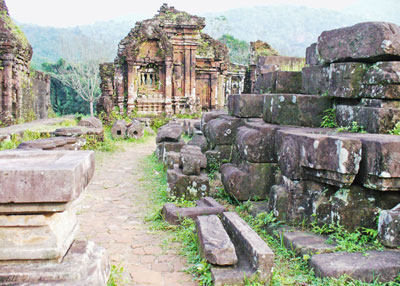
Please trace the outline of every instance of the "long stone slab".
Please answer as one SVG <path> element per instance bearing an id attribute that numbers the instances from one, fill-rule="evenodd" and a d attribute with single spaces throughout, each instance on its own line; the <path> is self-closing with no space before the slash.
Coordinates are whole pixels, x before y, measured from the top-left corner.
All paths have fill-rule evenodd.
<path id="1" fill-rule="evenodd" d="M 367 282 L 389 282 L 394 280 L 398 275 L 400 271 L 400 251 L 368 251 L 365 253 L 347 253 L 343 252 L 320 254 L 314 255 L 310 260 L 310 265 L 314 270 L 316 275 L 320 277 L 333 277 L 337 278 L 345 274 L 357 280 L 361 280 Z"/>
<path id="2" fill-rule="evenodd" d="M 47 286 L 51 285 L 58 286 L 74 286 L 79 285 L 102 286 L 106 286 L 110 273 L 110 267 L 108 259 L 105 253 L 105 249 L 97 246 L 92 242 L 75 241 L 61 263 L 53 261 L 31 261 L 22 263 L 6 261 L 7 262 L 0 262 L 0 277 L 1 285 L 8 286 L 13 286 L 17 285 L 26 286 Z"/>
<path id="3" fill-rule="evenodd" d="M 289 94 L 269 94 L 264 97 L 263 118 L 266 123 L 269 123 L 281 125 L 290 125 L 310 127 L 319 127 L 325 110 L 331 108 L 332 103 L 330 98 L 317 95 Z"/>
<path id="4" fill-rule="evenodd" d="M 68 202 L 76 199 L 89 183 L 94 173 L 94 151 L 2 151 L 0 154 L 0 203 L 55 203 Z"/>
<path id="5" fill-rule="evenodd" d="M 286 248 L 293 250 L 298 255 L 306 255 L 306 254 L 310 255 L 324 253 L 328 252 L 332 252 L 336 247 L 335 245 L 327 243 L 327 237 L 311 233 L 300 231 L 283 231 L 282 233 L 283 237 L 283 241 Z"/>
<path id="6" fill-rule="evenodd" d="M 84 138 L 76 137 L 51 137 L 53 138 L 48 138 L 30 141 L 26 141 L 20 144 L 16 149 L 23 150 L 33 149 L 48 150 L 80 150 L 82 146 L 86 145 L 86 141 Z"/>
<path id="7" fill-rule="evenodd" d="M 319 56 L 322 61 L 326 63 L 350 61 L 370 61 L 368 62 L 383 60 L 396 60 L 400 58 L 400 27 L 392 23 L 380 22 L 364 22 L 352 26 L 323 32 L 318 39 L 317 47 Z"/>
<path id="8" fill-rule="evenodd" d="M 263 113 L 263 108 L 264 96 L 260 94 L 236 94 L 234 95 L 229 95 L 228 100 L 228 109 L 229 115 L 245 118 L 261 118 Z"/>
<path id="9" fill-rule="evenodd" d="M 268 282 L 271 278 L 274 264 L 274 253 L 255 231 L 239 217 L 238 213 L 230 212 L 225 212 L 222 216 L 222 221 L 225 228 L 236 248 L 242 248 L 247 256 L 253 271 L 258 273 L 260 279 Z"/>
<path id="10" fill-rule="evenodd" d="M 73 210 L 69 210 L 62 212 L 49 215 L 0 215 L 0 260 L 55 260 L 61 260 L 71 245 L 78 230 L 78 224 L 76 216 Z"/>
<path id="11" fill-rule="evenodd" d="M 199 216 L 206 215 L 213 215 L 222 214 L 226 209 L 212 198 L 210 197 L 206 197 L 201 199 L 196 202 L 197 206 L 193 207 L 181 208 L 171 203 L 168 203 L 163 206 L 162 212 L 164 220 L 165 220 L 171 224 L 178 225 L 182 219 L 189 218 L 194 219 Z"/>
<path id="12" fill-rule="evenodd" d="M 214 215 L 210 215 L 206 216 L 198 216 L 196 219 L 196 227 L 199 240 L 199 244 L 202 256 L 206 258 L 209 263 L 216 265 L 233 265 L 237 263 L 238 259 L 236 253 L 235 248 L 224 228 L 218 216 Z"/>
<path id="13" fill-rule="evenodd" d="M 17 204 L 11 203 L 9 204 L 0 204 L 0 215 L 5 214 L 42 214 L 60 212 L 65 211 L 69 207 L 71 203 L 38 203 L 34 204 L 24 203 Z"/>

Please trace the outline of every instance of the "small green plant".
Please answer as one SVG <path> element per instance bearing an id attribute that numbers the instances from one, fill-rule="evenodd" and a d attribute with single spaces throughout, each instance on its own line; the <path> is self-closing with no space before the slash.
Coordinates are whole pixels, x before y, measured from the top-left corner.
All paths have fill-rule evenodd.
<path id="1" fill-rule="evenodd" d="M 352 126 L 344 126 L 346 127 L 341 126 L 336 129 L 337 132 L 343 132 L 360 133 L 366 133 L 366 132 L 363 126 L 359 126 L 358 123 L 359 122 L 353 121 L 351 125 Z"/>
<path id="2" fill-rule="evenodd" d="M 337 128 L 338 126 L 336 120 L 336 113 L 335 108 L 332 108 L 328 109 L 323 112 L 324 116 L 322 118 L 321 127 L 324 128 Z"/>
<path id="3" fill-rule="evenodd" d="M 390 133 L 388 134 L 395 135 L 400 135 L 400 121 L 396 123 L 394 128 L 388 132 Z"/>
<path id="4" fill-rule="evenodd" d="M 123 277 L 122 277 L 124 269 L 123 267 L 112 265 L 111 268 L 110 275 L 109 279 L 107 283 L 107 286 L 120 286 L 125 285 L 125 283 L 127 282 L 123 281 Z"/>

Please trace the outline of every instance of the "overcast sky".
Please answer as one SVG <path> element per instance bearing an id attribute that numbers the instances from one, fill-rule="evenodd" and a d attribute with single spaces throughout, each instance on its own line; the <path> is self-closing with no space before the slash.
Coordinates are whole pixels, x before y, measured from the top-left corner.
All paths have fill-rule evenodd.
<path id="1" fill-rule="evenodd" d="M 179 10 L 186 11 L 192 14 L 200 14 L 210 12 L 218 12 L 236 8 L 269 5 L 299 5 L 317 8 L 326 8 L 340 10 L 344 9 L 357 0 L 253 0 L 202 0 L 198 1 L 188 0 L 173 0 L 169 1 L 163 0 L 88 0 L 6 0 L 7 5 L 13 18 L 22 23 L 31 23 L 43 26 L 49 26 L 64 27 L 91 24 L 97 21 L 104 21 L 130 15 L 143 15 L 143 17 L 149 17 L 155 14 L 161 5 L 166 1 L 170 6 L 174 6 Z"/>

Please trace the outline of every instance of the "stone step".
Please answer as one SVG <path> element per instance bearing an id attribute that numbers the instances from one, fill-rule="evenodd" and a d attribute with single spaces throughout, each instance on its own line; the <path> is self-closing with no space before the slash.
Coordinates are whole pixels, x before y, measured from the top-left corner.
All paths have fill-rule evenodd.
<path id="1" fill-rule="evenodd" d="M 195 207 L 180 208 L 171 203 L 168 203 L 163 206 L 162 212 L 164 220 L 171 224 L 178 225 L 183 218 L 188 218 L 195 219 L 196 217 L 204 215 L 221 214 L 225 211 L 225 208 L 213 199 L 209 197 L 205 197 L 196 202 L 197 206 Z"/>
<path id="2" fill-rule="evenodd" d="M 18 150 L 0 152 L 0 203 L 60 203 L 72 201 L 78 198 L 81 193 L 87 186 L 94 174 L 94 151 L 52 151 L 32 150 L 30 151 Z"/>
<path id="3" fill-rule="evenodd" d="M 309 262 L 310 266 L 314 269 L 316 275 L 320 277 L 333 277 L 337 278 L 346 274 L 354 279 L 363 281 L 368 283 L 377 282 L 389 282 L 394 280 L 400 273 L 400 251 L 368 251 L 365 253 L 347 253 L 343 252 L 319 254 L 312 256 Z"/>
<path id="4" fill-rule="evenodd" d="M 227 104 L 228 108 L 228 114 L 234 116 L 244 118 L 262 118 L 263 112 L 264 95 L 258 94 L 236 94 L 234 95 L 229 95 Z"/>
<path id="5" fill-rule="evenodd" d="M 309 127 L 320 127 L 322 119 L 324 115 L 324 111 L 332 107 L 332 102 L 330 98 L 317 95 L 289 94 L 267 94 L 265 98 L 263 109 L 263 120 L 267 123 L 282 125 L 289 125 Z"/>
<path id="6" fill-rule="evenodd" d="M 229 265 L 233 265 L 237 263 L 238 259 L 236 253 L 235 248 L 217 215 L 208 215 L 206 216 L 198 216 L 196 219 L 196 228 L 199 240 L 200 251 L 203 257 L 211 264 L 224 266 Z"/>
<path id="7" fill-rule="evenodd" d="M 110 274 L 110 267 L 108 259 L 105 253 L 105 249 L 97 246 L 92 242 L 75 241 L 70 248 L 61 263 L 54 261 L 34 261 L 22 264 L 20 263 L 7 261 L 5 262 L 0 262 L 0 280 L 4 286 L 25 285 L 39 286 L 44 285 L 64 286 L 83 285 L 102 286 L 106 285 Z"/>

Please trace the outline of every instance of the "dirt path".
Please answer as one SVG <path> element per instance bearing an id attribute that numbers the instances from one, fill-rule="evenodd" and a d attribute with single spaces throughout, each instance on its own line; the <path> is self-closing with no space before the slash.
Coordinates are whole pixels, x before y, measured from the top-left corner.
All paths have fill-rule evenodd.
<path id="1" fill-rule="evenodd" d="M 196 285 L 188 274 L 180 272 L 185 266 L 182 258 L 178 256 L 174 250 L 166 250 L 161 247 L 162 238 L 160 234 L 152 234 L 144 222 L 144 218 L 149 204 L 148 193 L 140 187 L 140 180 L 142 173 L 140 162 L 155 150 L 154 138 L 147 143 L 125 145 L 125 151 L 112 154 L 104 154 L 96 163 L 96 172 L 92 181 L 83 197 L 82 208 L 79 212 L 80 228 L 79 238 L 91 240 L 106 248 L 112 265 L 123 266 L 126 281 L 125 285 L 156 285 L 160 286 L 169 285 Z"/>

